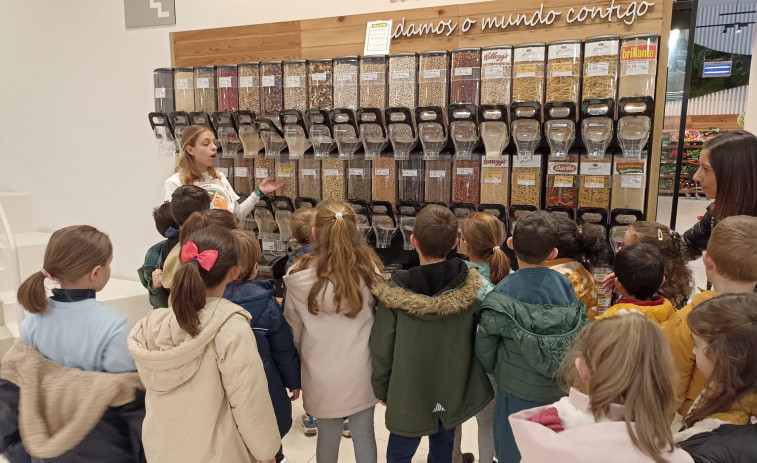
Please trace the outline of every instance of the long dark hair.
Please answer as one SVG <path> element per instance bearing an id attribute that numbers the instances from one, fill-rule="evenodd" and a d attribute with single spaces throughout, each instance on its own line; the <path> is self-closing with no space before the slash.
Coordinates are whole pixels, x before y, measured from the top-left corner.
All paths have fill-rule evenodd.
<path id="1" fill-rule="evenodd" d="M 588 270 L 593 266 L 597 264 L 600 259 L 600 255 L 607 250 L 607 243 L 604 232 L 604 228 L 598 225 L 587 222 L 579 226 L 572 220 L 566 217 L 560 216 L 555 216 L 558 226 L 558 239 L 557 244 L 558 254 L 558 258 L 569 258 L 578 262 Z"/>
<path id="2" fill-rule="evenodd" d="M 710 162 L 714 172 L 717 185 L 716 199 L 713 209 L 716 220 L 721 220 L 726 217 L 737 215 L 757 216 L 757 151 L 757 137 L 749 132 L 742 130 L 728 132 L 718 136 L 703 145 L 703 149 L 709 150 Z"/>
<path id="3" fill-rule="evenodd" d="M 172 308 L 180 327 L 194 337 L 200 332 L 198 311 L 206 306 L 206 289 L 216 287 L 223 283 L 232 267 L 238 263 L 238 257 L 237 240 L 230 230 L 216 225 L 193 232 L 188 239 L 195 243 L 200 253 L 206 250 L 218 250 L 218 257 L 212 268 L 208 272 L 204 269 L 194 260 L 182 263 L 178 271 L 170 294 Z"/>
<path id="4" fill-rule="evenodd" d="M 714 368 L 708 381 L 701 403 L 691 410 L 685 420 L 686 424 L 690 426 L 716 413 L 728 411 L 744 397 L 757 392 L 757 310 L 757 294 L 727 294 L 710 299 L 697 306 L 688 317 L 688 323 L 692 333 L 708 344 L 704 354 L 714 361 Z"/>

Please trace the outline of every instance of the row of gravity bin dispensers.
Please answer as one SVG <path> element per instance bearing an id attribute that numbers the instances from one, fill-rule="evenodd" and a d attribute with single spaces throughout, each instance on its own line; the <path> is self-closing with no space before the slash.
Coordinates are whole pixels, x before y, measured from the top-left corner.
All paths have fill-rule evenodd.
<path id="1" fill-rule="evenodd" d="M 388 272 L 418 262 L 409 241 L 416 214 L 424 205 L 434 203 L 450 207 L 460 221 L 473 211 L 486 211 L 500 219 L 505 230 L 511 230 L 519 216 L 538 209 L 606 227 L 610 243 L 616 251 L 629 224 L 643 217 L 645 208 L 649 141 L 653 123 L 657 36 L 605 37 L 577 41 L 494 48 L 510 79 L 495 104 L 484 97 L 487 49 L 466 49 L 443 52 L 447 63 L 452 61 L 445 99 L 431 106 L 418 99 L 422 70 L 416 54 L 335 58 L 329 72 L 336 72 L 338 59 L 354 60 L 358 77 L 364 60 L 384 61 L 385 103 L 369 107 L 351 104 L 346 107 L 287 108 L 284 101 L 275 111 L 265 108 L 267 87 L 261 84 L 259 107 L 213 111 L 155 111 L 148 115 L 161 155 L 176 156 L 184 128 L 200 124 L 214 131 L 222 154 L 216 168 L 225 172 L 238 194 L 248 194 L 263 178 L 274 177 L 286 185 L 259 202 L 245 228 L 256 230 L 264 248 L 260 268 L 262 277 L 279 277 L 283 272 L 292 212 L 298 207 L 312 207 L 322 199 L 345 199 L 355 207 L 364 236 L 388 265 Z M 415 59 L 414 105 L 392 107 L 392 59 L 396 56 Z M 518 74 L 528 75 L 531 99 L 519 102 Z M 466 92 L 455 86 L 454 75 L 477 76 Z M 472 70 L 456 71 L 455 56 L 462 53 L 476 58 L 464 61 Z M 165 97 L 166 91 L 156 76 L 156 109 L 167 109 L 158 104 L 158 96 Z M 518 67 L 527 57 L 547 66 Z M 344 78 L 332 75 L 334 96 Z M 604 78 L 603 91 L 596 91 L 596 74 Z M 288 62 L 272 62 L 285 71 Z M 467 94 L 470 101 L 460 101 L 459 94 Z M 561 66 L 549 65 L 558 56 Z M 360 94 L 361 78 L 354 76 Z M 261 70 L 270 63 L 244 63 L 257 64 Z M 215 95 L 221 104 L 221 87 Z M 311 62 L 295 61 L 307 68 Z M 222 66 L 216 68 L 219 83 Z"/>

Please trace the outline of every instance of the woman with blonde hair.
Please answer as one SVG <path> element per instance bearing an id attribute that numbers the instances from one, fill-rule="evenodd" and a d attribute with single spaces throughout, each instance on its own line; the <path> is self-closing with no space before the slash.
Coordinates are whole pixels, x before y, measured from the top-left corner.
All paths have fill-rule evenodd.
<path id="1" fill-rule="evenodd" d="M 691 457 L 681 449 L 675 448 L 667 417 L 674 407 L 674 397 L 672 379 L 673 361 L 666 338 L 656 324 L 641 314 L 624 312 L 621 316 L 600 320 L 587 326 L 575 341 L 562 364 L 559 372 L 571 388 L 569 395 L 554 404 L 520 412 L 510 416 L 509 420 L 524 463 L 551 461 L 583 463 L 612 461 L 616 463 L 664 462 L 677 463 L 692 462 Z M 578 388 L 588 391 L 588 395 L 581 393 Z"/>
<path id="2" fill-rule="evenodd" d="M 272 178 L 264 179 L 245 201 L 238 203 L 239 197 L 234 191 L 226 176 L 215 167 L 217 152 L 216 140 L 213 131 L 205 126 L 194 125 L 187 128 L 183 133 L 181 139 L 181 156 L 175 173 L 166 179 L 163 191 L 164 201 L 171 201 L 172 194 L 181 185 L 196 185 L 206 190 L 211 198 L 211 208 L 224 209 L 228 210 L 241 219 L 248 216 L 259 199 L 284 185 L 283 181 L 276 181 Z"/>
<path id="3" fill-rule="evenodd" d="M 373 310 L 374 300 L 370 290 L 371 286 L 380 280 L 381 261 L 371 247 L 365 244 L 357 225 L 355 212 L 346 201 L 322 201 L 316 208 L 312 251 L 298 259 L 283 280 L 287 287 L 284 315 L 292 330 L 295 344 L 299 352 L 302 367 L 301 384 L 304 408 L 307 413 L 318 419 L 317 459 L 319 463 L 333 463 L 337 461 L 343 428 L 343 418 L 348 417 L 357 463 L 374 463 L 378 460 L 374 431 L 374 408 L 377 401 L 371 383 L 371 362 L 369 340 L 374 318 Z"/>

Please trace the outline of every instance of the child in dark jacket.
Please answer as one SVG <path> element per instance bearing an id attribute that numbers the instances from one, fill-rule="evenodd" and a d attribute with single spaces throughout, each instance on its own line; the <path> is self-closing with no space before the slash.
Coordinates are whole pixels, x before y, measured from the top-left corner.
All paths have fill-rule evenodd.
<path id="1" fill-rule="evenodd" d="M 173 218 L 171 211 L 169 202 L 165 202 L 153 210 L 153 216 L 157 230 L 166 239 L 152 246 L 146 254 L 143 266 L 138 271 L 138 275 L 143 286 L 148 290 L 150 303 L 153 308 L 162 308 L 168 306 L 169 291 L 161 286 L 161 282 L 162 270 L 161 269 L 163 261 L 162 256 L 162 251 L 168 240 L 174 240 L 178 241 L 179 233 L 179 226 Z"/>
<path id="2" fill-rule="evenodd" d="M 298 400 L 300 393 L 300 360 L 293 342 L 292 333 L 284 318 L 282 310 L 274 296 L 274 285 L 272 280 L 254 280 L 257 270 L 257 263 L 261 255 L 260 247 L 256 238 L 243 230 L 231 230 L 238 240 L 240 276 L 237 280 L 227 285 L 223 297 L 247 310 L 252 315 L 251 326 L 257 342 L 259 353 L 263 362 L 268 382 L 269 393 L 273 404 L 281 437 L 287 434 L 292 424 L 292 410 L 291 401 Z M 277 463 L 285 459 L 281 449 L 276 457 Z M 290 398 L 287 394 L 286 388 L 293 394 Z"/>
<path id="3" fill-rule="evenodd" d="M 493 391 L 489 380 L 474 354 L 474 336 L 478 319 L 478 294 L 482 287 L 482 279 L 475 269 L 470 269 L 461 258 L 445 260 L 447 253 L 457 246 L 457 219 L 448 208 L 430 204 L 416 216 L 411 242 L 418 253 L 421 266 L 394 275 L 392 283 L 380 283 L 374 286 L 373 293 L 379 300 L 370 341 L 373 389 L 375 396 L 387 406 L 386 425 L 390 432 L 387 451 L 387 462 L 407 462 L 415 454 L 422 436 L 429 436 L 430 447 L 429 462 L 451 462 L 455 428 L 482 410 L 493 398 Z"/>
<path id="4" fill-rule="evenodd" d="M 573 339 L 588 320 L 585 304 L 577 298 L 572 283 L 568 278 L 546 266 L 545 261 L 557 257 L 558 226 L 553 216 L 545 211 L 536 211 L 518 219 L 507 244 L 515 253 L 520 269 L 503 280 L 483 299 L 481 310 L 481 318 L 476 338 L 476 354 L 486 371 L 494 374 L 499 389 L 495 406 L 494 439 L 497 458 L 500 463 L 519 463 L 521 458 L 508 419 L 511 414 L 557 401 L 564 394 L 555 379 L 554 375 Z"/>
<path id="5" fill-rule="evenodd" d="M 316 213 L 315 208 L 301 207 L 292 214 L 291 225 L 291 239 L 290 244 L 293 250 L 289 254 L 285 268 L 285 272 L 288 272 L 291 267 L 296 260 L 303 255 L 309 253 L 311 248 L 312 232 L 315 222 Z"/>

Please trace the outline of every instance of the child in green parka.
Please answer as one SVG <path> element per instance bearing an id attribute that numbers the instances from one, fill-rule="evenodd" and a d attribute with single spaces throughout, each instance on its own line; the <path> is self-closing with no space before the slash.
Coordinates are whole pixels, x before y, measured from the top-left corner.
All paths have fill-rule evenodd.
<path id="1" fill-rule="evenodd" d="M 588 320 L 585 304 L 577 298 L 572 284 L 567 277 L 545 266 L 545 261 L 557 257 L 558 224 L 552 215 L 545 211 L 536 211 L 519 218 L 507 243 L 518 259 L 519 270 L 501 281 L 482 301 L 480 326 L 476 335 L 476 354 L 486 371 L 494 374 L 498 388 L 494 424 L 494 443 L 499 463 L 519 463 L 521 459 L 508 419 L 510 414 L 558 401 L 563 394 L 555 379 L 554 375 L 573 339 Z"/>
<path id="2" fill-rule="evenodd" d="M 457 219 L 449 209 L 436 205 L 429 205 L 417 215 L 411 241 L 419 256 L 420 266 L 395 274 L 392 283 L 378 283 L 372 290 L 378 301 L 370 342 L 372 370 L 372 384 L 375 396 L 387 406 L 386 425 L 390 432 L 386 457 L 389 463 L 410 461 L 416 451 L 422 436 L 430 436 L 429 462 L 450 462 L 452 454 L 455 428 L 484 408 L 493 398 L 492 387 L 474 352 L 474 337 L 478 319 L 478 294 L 482 287 L 482 280 L 476 269 L 470 269 L 461 258 L 445 260 L 447 253 L 457 246 Z"/>

